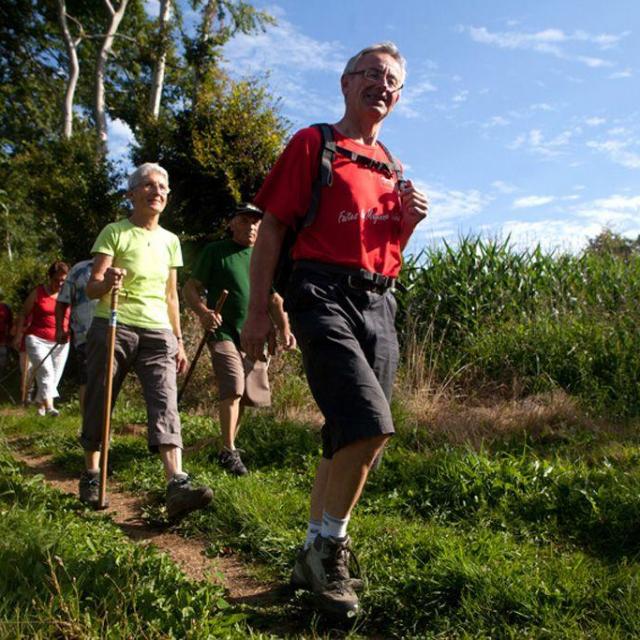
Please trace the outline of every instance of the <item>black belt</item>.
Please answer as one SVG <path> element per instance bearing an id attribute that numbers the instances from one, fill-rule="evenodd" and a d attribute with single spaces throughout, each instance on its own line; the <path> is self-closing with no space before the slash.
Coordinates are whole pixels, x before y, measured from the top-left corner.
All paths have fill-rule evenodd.
<path id="1" fill-rule="evenodd" d="M 344 282 L 352 288 L 360 290 L 371 291 L 381 294 L 394 287 L 396 279 L 391 277 L 361 269 L 350 268 L 335 264 L 309 260 L 297 260 L 294 264 L 294 270 L 307 270 L 313 272 L 335 274 L 341 276 Z"/>

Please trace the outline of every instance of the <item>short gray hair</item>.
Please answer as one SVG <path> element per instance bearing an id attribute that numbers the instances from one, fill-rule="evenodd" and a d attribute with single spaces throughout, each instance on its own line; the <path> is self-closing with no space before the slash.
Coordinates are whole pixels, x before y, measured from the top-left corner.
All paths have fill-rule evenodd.
<path id="1" fill-rule="evenodd" d="M 155 173 L 160 173 L 166 180 L 168 186 L 169 180 L 168 172 L 162 167 L 156 163 L 147 162 L 137 167 L 130 175 L 128 179 L 128 191 L 131 191 L 139 185 L 148 174 Z"/>
<path id="2" fill-rule="evenodd" d="M 380 52 L 388 54 L 396 60 L 401 67 L 402 75 L 402 83 L 406 78 L 406 59 L 401 55 L 397 46 L 392 41 L 385 41 L 380 43 L 374 44 L 363 49 L 348 60 L 342 75 L 346 75 L 356 70 L 357 65 L 361 58 L 370 53 Z"/>

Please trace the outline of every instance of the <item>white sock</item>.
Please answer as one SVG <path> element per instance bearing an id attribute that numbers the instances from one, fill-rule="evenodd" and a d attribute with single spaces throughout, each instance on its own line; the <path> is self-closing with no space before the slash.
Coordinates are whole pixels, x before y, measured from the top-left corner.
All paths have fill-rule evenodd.
<path id="1" fill-rule="evenodd" d="M 314 519 L 310 519 L 308 525 L 305 541 L 303 547 L 305 550 L 309 548 L 321 530 L 322 522 Z"/>
<path id="2" fill-rule="evenodd" d="M 337 538 L 342 538 L 346 537 L 348 523 L 350 518 L 348 517 L 341 519 L 331 516 L 325 511 L 323 514 L 322 525 L 320 535 L 326 538 L 330 537 Z"/>

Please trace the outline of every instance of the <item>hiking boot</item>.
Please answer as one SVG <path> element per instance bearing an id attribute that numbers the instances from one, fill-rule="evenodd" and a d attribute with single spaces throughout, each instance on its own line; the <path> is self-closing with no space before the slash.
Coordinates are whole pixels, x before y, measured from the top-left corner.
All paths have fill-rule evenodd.
<path id="1" fill-rule="evenodd" d="M 218 458 L 219 464 L 227 471 L 233 475 L 238 476 L 243 476 L 248 474 L 248 470 L 242 461 L 240 455 L 240 451 L 236 449 L 232 450 L 225 448 L 220 452 Z"/>
<path id="2" fill-rule="evenodd" d="M 211 502 L 213 495 L 212 489 L 204 486 L 192 487 L 188 474 L 175 474 L 167 485 L 166 498 L 166 506 L 169 519 L 172 520 L 186 516 L 190 512 L 206 507 Z"/>
<path id="3" fill-rule="evenodd" d="M 306 577 L 303 568 L 304 560 L 307 550 L 303 546 L 297 551 L 294 567 L 290 581 L 290 586 L 294 589 L 298 589 L 311 590 L 311 586 Z M 359 578 L 350 577 L 349 580 L 352 587 L 356 592 L 361 591 L 364 587 L 364 581 Z M 355 559 L 355 555 L 351 554 L 351 557 Z"/>
<path id="4" fill-rule="evenodd" d="M 350 540 L 348 536 L 342 539 L 332 538 L 324 538 L 318 535 L 312 545 L 302 555 L 300 565 L 301 572 L 310 588 L 316 597 L 319 608 L 327 614 L 342 618 L 353 618 L 359 613 L 359 602 L 348 569 L 349 557 L 353 557 L 350 550 Z"/>
<path id="5" fill-rule="evenodd" d="M 79 498 L 81 502 L 95 509 L 99 508 L 100 476 L 100 471 L 89 471 L 85 470 L 80 476 L 79 485 Z M 108 499 L 105 499 L 105 507 L 109 506 Z"/>

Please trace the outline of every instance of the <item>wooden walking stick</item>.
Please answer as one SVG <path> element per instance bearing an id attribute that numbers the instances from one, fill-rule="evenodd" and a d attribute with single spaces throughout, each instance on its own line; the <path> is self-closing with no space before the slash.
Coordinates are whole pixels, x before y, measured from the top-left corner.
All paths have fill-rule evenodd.
<path id="1" fill-rule="evenodd" d="M 19 359 L 23 359 L 22 358 L 24 354 L 24 362 L 23 367 L 21 373 L 21 403 L 26 406 L 27 402 L 27 396 L 28 390 L 27 383 L 29 375 L 29 369 L 30 361 L 28 355 L 26 351 L 19 353 Z"/>
<path id="2" fill-rule="evenodd" d="M 43 364 L 52 354 L 58 344 L 57 342 L 42 359 L 38 364 L 33 366 L 29 375 L 25 374 L 28 370 L 29 357 L 27 353 L 27 358 L 23 372 L 23 378 L 25 378 L 24 385 L 21 390 L 22 396 L 22 403 L 26 405 L 27 403 L 27 394 L 33 383 L 37 372 Z"/>
<path id="3" fill-rule="evenodd" d="M 178 393 L 177 402 L 179 403 L 182 397 L 188 383 L 195 368 L 196 364 L 205 345 L 208 337 L 209 331 L 206 330 L 197 348 L 195 355 L 186 374 L 181 388 Z M 221 293 L 216 303 L 215 312 L 219 314 L 221 311 L 229 292 L 225 288 Z"/>
<path id="4" fill-rule="evenodd" d="M 111 293 L 110 318 L 108 327 L 107 344 L 107 356 L 105 378 L 103 417 L 102 444 L 100 458 L 100 480 L 98 508 L 103 509 L 107 507 L 106 496 L 108 453 L 110 438 L 111 406 L 112 402 L 113 376 L 116 330 L 117 324 L 117 312 L 119 288 L 113 287 Z"/>

